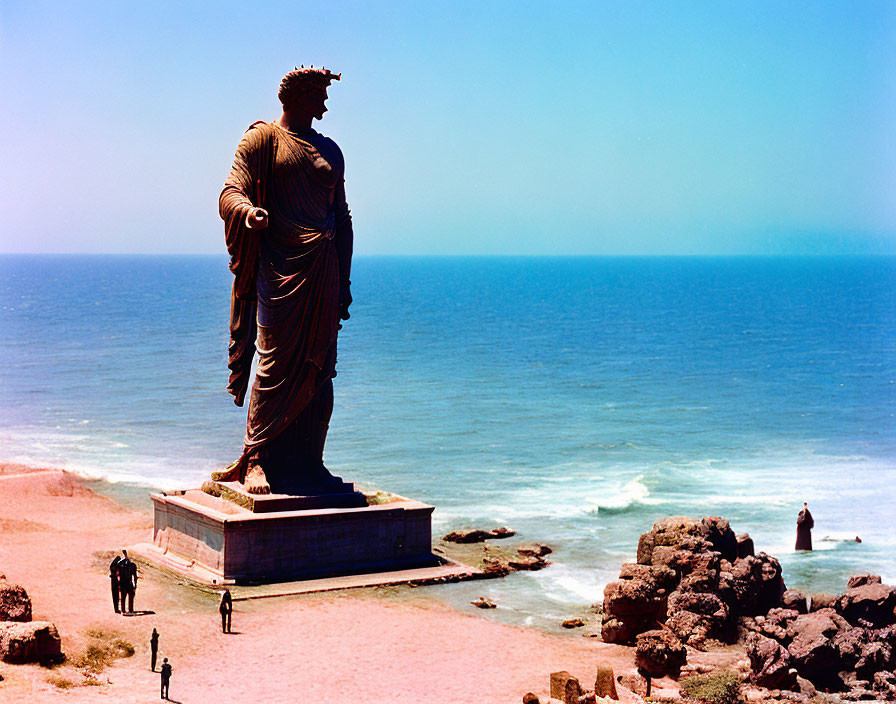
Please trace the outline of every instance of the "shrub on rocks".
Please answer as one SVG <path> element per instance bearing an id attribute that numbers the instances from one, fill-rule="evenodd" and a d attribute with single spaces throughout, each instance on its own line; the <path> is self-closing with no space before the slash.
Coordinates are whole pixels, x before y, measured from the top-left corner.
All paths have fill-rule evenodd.
<path id="1" fill-rule="evenodd" d="M 665 629 L 656 629 L 639 634 L 636 639 L 635 661 L 639 671 L 642 675 L 652 677 L 661 677 L 669 675 L 676 679 L 687 660 L 685 647 L 675 634 Z"/>
<path id="2" fill-rule="evenodd" d="M 32 620 L 32 604 L 25 589 L 21 586 L 9 583 L 3 576 L 0 580 L 0 621 L 9 621 L 28 622 Z"/>
<path id="3" fill-rule="evenodd" d="M 740 694 L 741 677 L 733 670 L 725 669 L 721 671 L 704 674 L 696 674 L 683 679 L 681 683 L 681 693 L 686 697 L 707 704 L 737 704 L 741 701 Z"/>

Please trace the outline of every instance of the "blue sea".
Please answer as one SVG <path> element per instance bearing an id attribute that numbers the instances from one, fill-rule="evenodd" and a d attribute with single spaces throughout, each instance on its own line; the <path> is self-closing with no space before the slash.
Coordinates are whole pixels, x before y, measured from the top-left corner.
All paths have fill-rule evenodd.
<path id="1" fill-rule="evenodd" d="M 325 457 L 330 469 L 366 488 L 382 488 L 436 505 L 434 532 L 465 526 L 510 526 L 523 538 L 552 545 L 551 567 L 493 582 L 452 585 L 431 590 L 435 596 L 457 604 L 484 593 L 502 605 L 493 618 L 538 625 L 549 624 L 602 599 L 602 588 L 635 553 L 638 536 L 664 515 L 721 515 L 783 563 L 787 586 L 817 591 L 841 591 L 850 572 L 871 570 L 896 583 L 896 260 L 888 257 L 727 258 L 421 258 L 355 257 L 352 317 L 340 332 L 336 405 Z M 0 256 L 0 458 L 59 467 L 140 491 L 194 486 L 240 452 L 246 415 L 225 392 L 230 276 L 224 256 Z M 805 500 L 815 516 L 816 552 L 794 553 L 795 518 Z"/>

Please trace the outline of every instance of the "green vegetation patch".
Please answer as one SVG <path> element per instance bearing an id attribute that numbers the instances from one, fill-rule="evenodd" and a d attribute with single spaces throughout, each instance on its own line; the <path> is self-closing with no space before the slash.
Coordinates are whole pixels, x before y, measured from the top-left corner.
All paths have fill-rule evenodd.
<path id="1" fill-rule="evenodd" d="M 75 683 L 69 678 L 59 675 L 55 675 L 46 678 L 46 681 L 50 684 L 60 689 L 68 689 L 75 686 Z"/>
<path id="2" fill-rule="evenodd" d="M 705 674 L 692 675 L 681 681 L 680 692 L 686 698 L 698 701 L 704 704 L 739 704 L 742 700 L 740 694 L 741 676 L 732 670 L 725 669 Z"/>
<path id="3" fill-rule="evenodd" d="M 79 669 L 83 670 L 85 675 L 101 673 L 107 665 L 111 665 L 116 659 L 133 656 L 135 652 L 134 646 L 129 642 L 123 639 L 118 633 L 98 628 L 90 628 L 85 631 L 85 635 L 90 639 L 85 651 L 73 659 L 72 664 Z"/>

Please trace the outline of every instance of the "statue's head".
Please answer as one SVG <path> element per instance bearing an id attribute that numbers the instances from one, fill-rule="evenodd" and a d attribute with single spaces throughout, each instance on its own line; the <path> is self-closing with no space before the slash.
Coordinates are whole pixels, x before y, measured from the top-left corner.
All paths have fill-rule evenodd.
<path id="1" fill-rule="evenodd" d="M 303 66 L 286 74 L 281 81 L 278 92 L 279 99 L 285 109 L 301 111 L 317 119 L 321 119 L 326 109 L 327 89 L 332 80 L 341 80 L 341 74 L 335 74 L 324 68 L 307 68 Z"/>

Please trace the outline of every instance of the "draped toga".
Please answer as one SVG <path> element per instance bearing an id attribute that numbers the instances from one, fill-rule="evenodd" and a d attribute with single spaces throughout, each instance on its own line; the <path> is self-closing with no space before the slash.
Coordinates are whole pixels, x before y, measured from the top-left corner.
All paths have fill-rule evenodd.
<path id="1" fill-rule="evenodd" d="M 812 542 L 811 531 L 814 526 L 814 520 L 811 513 L 808 508 L 804 508 L 800 512 L 797 519 L 797 537 L 795 546 L 795 550 L 812 550 Z"/>
<path id="2" fill-rule="evenodd" d="M 353 240 L 351 217 L 345 200 L 343 155 L 335 142 L 311 129 L 298 135 L 276 125 L 259 122 L 250 127 L 242 139 L 219 201 L 234 280 L 231 301 L 229 365 L 231 373 L 228 389 L 241 406 L 247 390 L 253 356 L 257 350 L 258 362 L 250 399 L 244 449 L 239 463 L 244 466 L 248 456 L 271 442 L 293 424 L 316 394 L 335 376 L 336 348 L 340 306 L 350 300 L 348 292 Z M 248 229 L 245 218 L 253 207 L 263 207 L 270 213 L 267 229 Z"/>

